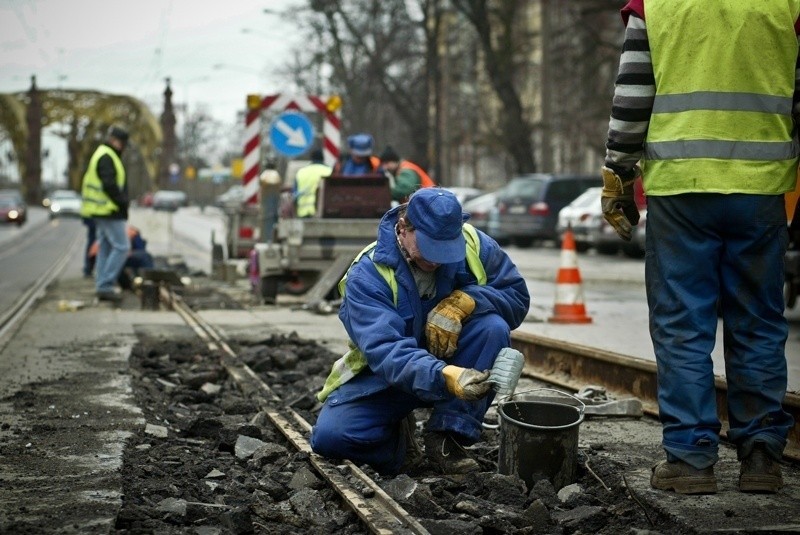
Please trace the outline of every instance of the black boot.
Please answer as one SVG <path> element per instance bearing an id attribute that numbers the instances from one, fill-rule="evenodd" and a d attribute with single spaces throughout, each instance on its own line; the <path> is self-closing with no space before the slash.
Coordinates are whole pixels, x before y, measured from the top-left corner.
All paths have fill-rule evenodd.
<path id="1" fill-rule="evenodd" d="M 429 432 L 424 436 L 425 449 L 427 458 L 436 465 L 443 474 L 464 474 L 479 471 L 480 467 L 477 461 L 470 457 L 464 447 L 460 445 L 457 441 L 451 434 L 442 432 Z"/>

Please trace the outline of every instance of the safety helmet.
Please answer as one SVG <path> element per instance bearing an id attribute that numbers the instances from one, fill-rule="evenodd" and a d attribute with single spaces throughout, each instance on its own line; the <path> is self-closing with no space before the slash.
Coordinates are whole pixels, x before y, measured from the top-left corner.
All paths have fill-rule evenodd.
<path id="1" fill-rule="evenodd" d="M 348 137 L 347 142 L 349 150 L 352 155 L 364 157 L 371 156 L 373 152 L 374 142 L 373 138 L 371 135 L 364 133 L 360 133 Z"/>

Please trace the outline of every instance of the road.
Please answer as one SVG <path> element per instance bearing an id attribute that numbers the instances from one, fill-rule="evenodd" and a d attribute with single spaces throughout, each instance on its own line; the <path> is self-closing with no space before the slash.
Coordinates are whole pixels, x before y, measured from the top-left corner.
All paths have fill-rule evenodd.
<path id="1" fill-rule="evenodd" d="M 592 324 L 555 324 L 547 321 L 552 312 L 556 291 L 555 279 L 561 266 L 561 251 L 553 246 L 522 248 L 508 246 L 507 251 L 527 281 L 532 298 L 530 314 L 519 330 L 547 337 L 580 343 L 584 345 L 652 361 L 654 357 L 648 331 L 648 315 L 644 285 L 644 261 L 621 256 L 611 257 L 590 252 L 578 254 L 578 265 L 583 281 L 584 302 Z M 210 206 L 202 211 L 196 207 L 185 208 L 173 213 L 133 207 L 129 221 L 139 228 L 148 243 L 148 248 L 154 255 L 173 255 L 182 258 L 193 272 L 211 273 L 211 241 L 223 242 L 226 228 L 224 213 Z M 49 264 L 44 255 L 67 242 L 68 232 L 82 233 L 84 229 L 78 220 L 47 221 L 46 211 L 33 209 L 29 223 L 20 229 L 16 227 L 0 227 L 0 270 L 4 274 L 0 282 L 0 306 L 7 306 L 13 293 L 23 291 L 38 270 Z M 786 312 L 791 327 L 786 351 L 789 367 L 789 391 L 800 392 L 800 306 Z M 722 351 L 722 330 L 720 325 L 713 357 L 716 375 L 725 376 L 724 361 Z M 39 239 L 47 240 L 41 252 L 25 252 L 25 247 L 11 244 L 22 242 L 27 244 Z M 245 274 L 243 261 L 239 272 Z"/>

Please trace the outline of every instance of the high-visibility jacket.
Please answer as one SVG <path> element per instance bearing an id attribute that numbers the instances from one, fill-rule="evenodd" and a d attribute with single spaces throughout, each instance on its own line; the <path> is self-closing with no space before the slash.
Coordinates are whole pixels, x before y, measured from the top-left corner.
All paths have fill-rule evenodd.
<path id="1" fill-rule="evenodd" d="M 332 369 L 322 389 L 317 395 L 317 399 L 323 403 L 329 394 L 362 371 L 368 365 L 365 357 L 352 341 L 348 341 L 350 350 L 333 364 Z M 464 223 L 462 232 L 466 241 L 466 264 L 475 277 L 478 285 L 485 285 L 487 281 L 486 271 L 480 259 L 480 240 L 474 226 Z M 374 262 L 375 269 L 386 282 L 392 293 L 394 306 L 397 307 L 398 289 L 395 270 L 388 266 Z M 355 258 L 351 264 L 351 269 L 366 253 L 372 260 L 377 242 L 373 242 L 361 251 Z M 348 270 L 338 284 L 339 292 L 343 299 L 345 295 L 345 286 L 349 271 Z"/>
<path id="2" fill-rule="evenodd" d="M 313 217 L 316 212 L 316 195 L 321 178 L 331 175 L 332 168 L 321 163 L 313 163 L 298 170 L 296 174 L 295 184 L 296 206 L 296 215 L 299 217 Z"/>
<path id="3" fill-rule="evenodd" d="M 399 165 L 399 170 L 408 169 L 414 171 L 420 178 L 420 188 L 436 187 L 436 184 L 430 176 L 419 166 L 407 160 L 402 160 Z"/>
<path id="4" fill-rule="evenodd" d="M 799 150 L 793 135 L 792 104 L 798 43 L 794 26 L 800 12 L 800 0 L 777 0 L 766 2 L 747 0 L 728 0 L 725 18 L 697 17 L 697 7 L 709 0 L 646 0 L 646 26 L 655 80 L 656 92 L 644 149 L 643 168 L 644 183 L 648 196 L 669 195 L 691 192 L 781 194 L 794 189 Z"/>
<path id="5" fill-rule="evenodd" d="M 82 198 L 81 217 L 87 217 L 106 216 L 120 210 L 104 191 L 102 182 L 97 172 L 97 164 L 101 157 L 109 156 L 113 162 L 116 173 L 116 181 L 119 188 L 123 191 L 126 181 L 125 170 L 121 159 L 115 150 L 110 146 L 103 144 L 96 149 L 91 158 L 83 178 L 81 194 Z"/>

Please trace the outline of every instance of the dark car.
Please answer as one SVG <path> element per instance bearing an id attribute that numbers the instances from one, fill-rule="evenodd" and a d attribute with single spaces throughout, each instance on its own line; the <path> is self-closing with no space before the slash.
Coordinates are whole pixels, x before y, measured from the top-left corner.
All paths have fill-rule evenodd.
<path id="1" fill-rule="evenodd" d="M 20 226 L 26 222 L 27 218 L 27 207 L 20 193 L 14 190 L 2 190 L 0 193 L 0 222 L 5 223 L 12 223 Z"/>
<path id="2" fill-rule="evenodd" d="M 553 240 L 559 243 L 559 235 L 557 229 L 558 215 L 561 210 L 590 187 L 601 185 L 600 180 L 597 176 L 587 176 L 567 174 L 530 174 L 516 177 L 498 191 L 498 231 L 506 236 L 516 245 L 526 247 L 539 240 Z"/>
<path id="3" fill-rule="evenodd" d="M 188 200 L 185 192 L 176 190 L 160 190 L 155 193 L 153 197 L 152 207 L 154 210 L 175 211 L 179 209 L 177 208 L 188 206 Z"/>

